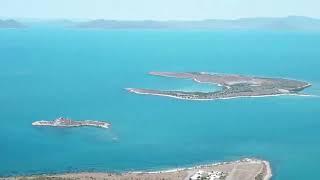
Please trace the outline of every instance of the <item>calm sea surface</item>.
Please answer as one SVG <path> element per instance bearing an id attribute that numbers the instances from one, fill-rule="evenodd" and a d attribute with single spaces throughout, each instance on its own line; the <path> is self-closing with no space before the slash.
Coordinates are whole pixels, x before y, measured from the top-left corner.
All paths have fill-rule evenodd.
<path id="1" fill-rule="evenodd" d="M 305 92 L 320 96 L 320 33 L 304 32 L 187 31 L 125 30 L 116 31 L 102 30 L 84 30 L 53 27 L 35 27 L 21 30 L 0 30 L 0 176 L 75 171 L 114 171 L 166 169 L 222 161 L 235 160 L 245 157 L 257 157 L 271 161 L 275 180 L 284 180 L 319 179 L 320 143 L 320 97 L 299 97 L 291 96 L 259 98 L 247 98 L 211 101 L 185 101 L 161 97 L 137 95 L 126 92 L 123 88 L 130 87 L 208 91 L 210 85 L 200 85 L 187 80 L 180 80 L 149 76 L 148 71 L 202 71 L 291 78 L 307 81 L 315 85 Z M 39 128 L 31 126 L 31 122 L 42 119 L 51 120 L 61 116 L 68 117 L 78 120 L 84 119 L 105 120 L 113 124 L 111 129 L 81 128 L 62 129 L 58 128 Z"/>

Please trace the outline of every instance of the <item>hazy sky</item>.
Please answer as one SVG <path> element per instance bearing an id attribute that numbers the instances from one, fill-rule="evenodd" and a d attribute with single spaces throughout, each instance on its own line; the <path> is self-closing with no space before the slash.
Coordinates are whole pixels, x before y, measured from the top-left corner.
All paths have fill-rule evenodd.
<path id="1" fill-rule="evenodd" d="M 157 20 L 178 19 L 211 19 L 216 18 L 231 19 L 243 17 L 271 16 L 273 17 L 295 15 L 307 16 L 320 18 L 320 0 L 0 0 L 0 17 L 15 18 L 41 18 L 45 19 L 50 18 L 88 19 L 104 18 L 105 19 L 153 19 Z"/>

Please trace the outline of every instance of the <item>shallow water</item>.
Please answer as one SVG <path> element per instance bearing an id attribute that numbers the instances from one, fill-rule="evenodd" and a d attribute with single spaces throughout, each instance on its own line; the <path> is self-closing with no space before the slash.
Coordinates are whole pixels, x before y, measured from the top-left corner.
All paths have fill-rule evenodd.
<path id="1" fill-rule="evenodd" d="M 194 92 L 203 92 L 205 93 L 217 91 L 223 89 L 216 84 L 208 83 L 199 83 L 191 79 L 181 79 L 162 77 L 150 77 L 154 79 L 157 78 L 158 83 L 155 85 L 150 85 L 150 87 L 143 87 L 143 88 L 160 90 L 171 91 L 175 91 Z"/>
<path id="2" fill-rule="evenodd" d="M 198 89 L 204 91 L 208 88 L 187 80 L 179 80 L 148 76 L 148 71 L 201 71 L 277 77 L 285 77 L 309 81 L 314 85 L 304 92 L 320 96 L 320 74 L 318 68 L 320 64 L 320 33 L 297 32 L 173 31 L 123 30 L 119 31 L 91 30 L 37 27 L 21 30 L 0 30 L 0 148 L 0 175 L 10 175 L 88 170 L 102 171 L 151 170 L 162 168 L 172 168 L 212 162 L 234 160 L 244 157 L 257 157 L 271 161 L 276 180 L 297 179 L 318 179 L 316 171 L 320 157 L 320 121 L 320 99 L 316 97 L 303 97 L 289 96 L 208 101 L 184 101 L 170 98 L 130 94 L 123 88 L 132 87 L 191 90 Z M 52 120 L 63 115 L 77 120 L 86 119 L 106 120 L 113 124 L 111 129 L 81 128 L 61 129 L 32 127 L 31 122 L 42 119 Z"/>

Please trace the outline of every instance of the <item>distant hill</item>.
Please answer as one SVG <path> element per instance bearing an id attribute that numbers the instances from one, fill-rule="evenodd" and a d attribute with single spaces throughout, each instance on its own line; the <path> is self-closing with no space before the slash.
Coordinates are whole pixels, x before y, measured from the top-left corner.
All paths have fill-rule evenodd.
<path id="1" fill-rule="evenodd" d="M 14 20 L 0 20 L 0 28 L 21 28 L 25 27 L 24 25 Z"/>
<path id="2" fill-rule="evenodd" d="M 233 20 L 222 20 L 214 19 L 210 20 L 194 21 L 154 21 L 150 20 L 142 21 L 128 21 L 106 20 L 95 20 L 76 24 L 76 27 L 81 28 L 92 28 L 115 29 L 174 29 L 242 29 L 246 30 L 255 29 L 283 30 L 314 30 L 316 31 L 320 30 L 320 20 L 318 19 L 311 18 L 299 16 L 288 16 L 290 17 L 278 18 L 244 18 Z"/>

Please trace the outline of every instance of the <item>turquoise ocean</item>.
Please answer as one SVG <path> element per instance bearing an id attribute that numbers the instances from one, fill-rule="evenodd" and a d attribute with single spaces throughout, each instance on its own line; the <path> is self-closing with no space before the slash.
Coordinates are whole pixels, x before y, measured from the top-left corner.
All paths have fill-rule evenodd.
<path id="1" fill-rule="evenodd" d="M 0 29 L 0 176 L 6 176 L 77 171 L 109 171 L 116 172 L 142 170 L 157 170 L 234 160 L 246 157 L 257 157 L 271 162 L 275 180 L 284 180 L 319 179 L 320 145 L 320 98 L 316 97 L 320 95 L 320 32 L 232 31 L 189 30 L 89 30 L 47 26 L 35 26 L 23 29 Z M 285 77 L 309 82 L 314 85 L 303 93 L 317 95 L 313 97 L 283 96 L 279 97 L 249 98 L 209 101 L 186 101 L 162 97 L 140 95 L 127 93 L 124 88 L 133 87 L 164 89 L 207 91 L 218 87 L 195 83 L 189 80 L 181 80 L 150 76 L 148 71 L 190 71 L 213 72 L 275 77 Z M 81 120 L 86 119 L 105 120 L 113 124 L 110 129 L 86 128 L 46 128 L 32 127 L 31 122 L 39 120 L 52 120 L 60 116 Z"/>

